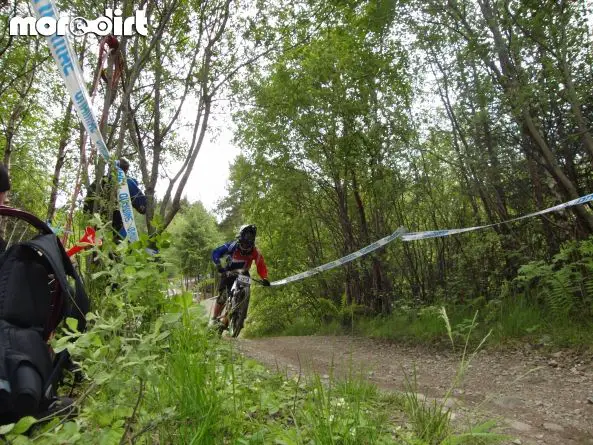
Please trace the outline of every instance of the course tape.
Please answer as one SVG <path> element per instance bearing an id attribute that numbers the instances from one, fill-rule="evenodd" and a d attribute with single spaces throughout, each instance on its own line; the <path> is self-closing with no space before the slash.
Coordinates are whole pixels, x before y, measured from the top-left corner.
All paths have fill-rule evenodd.
<path id="1" fill-rule="evenodd" d="M 310 277 L 324 271 L 332 269 L 352 261 L 380 248 L 400 237 L 405 233 L 405 229 L 403 227 L 398 229 L 390 235 L 383 238 L 359 250 L 341 258 L 296 275 L 279 280 L 271 283 L 271 286 L 278 286 Z"/>
<path id="2" fill-rule="evenodd" d="M 80 68 L 74 52 L 66 36 L 61 36 L 56 33 L 46 38 L 53 57 L 57 64 L 61 75 L 71 96 L 76 110 L 92 142 L 106 162 L 110 163 L 110 157 L 107 147 L 99 130 L 98 124 L 91 107 L 89 98 Z M 118 201 L 123 222 L 127 235 L 131 241 L 137 241 L 139 238 L 132 209 L 131 199 L 124 172 L 116 165 L 118 185 Z M 53 0 L 30 0 L 38 19 L 45 17 L 59 19 L 59 14 Z"/>
<path id="3" fill-rule="evenodd" d="M 450 235 L 489 228 L 537 216 L 565 209 L 572 206 L 581 205 L 585 203 L 593 201 L 593 194 L 589 194 L 573 200 L 539 211 L 535 212 L 519 217 L 497 223 L 479 226 L 465 228 L 431 231 L 408 233 L 402 236 L 402 241 L 413 241 L 415 240 L 451 236 Z"/>
<path id="4" fill-rule="evenodd" d="M 309 270 L 271 283 L 271 286 L 278 286 L 307 278 L 321 272 L 340 266 L 363 256 L 374 251 L 399 238 L 405 241 L 413 241 L 422 239 L 437 238 L 488 228 L 521 220 L 561 210 L 578 205 L 593 201 L 593 194 L 589 194 L 573 200 L 539 211 L 501 222 L 492 224 L 464 228 L 430 231 L 407 233 L 404 228 L 400 228 L 390 235 L 379 240 L 374 243 L 344 257 Z"/>

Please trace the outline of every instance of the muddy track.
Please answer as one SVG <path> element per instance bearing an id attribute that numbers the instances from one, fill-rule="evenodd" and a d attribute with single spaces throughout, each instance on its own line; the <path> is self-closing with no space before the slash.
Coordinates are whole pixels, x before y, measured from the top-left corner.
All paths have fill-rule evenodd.
<path id="1" fill-rule="evenodd" d="M 498 420 L 499 430 L 514 437 L 509 443 L 558 445 L 593 444 L 593 357 L 561 352 L 545 355 L 538 351 L 526 349 L 510 352 L 480 351 L 470 364 L 461 383 L 453 391 L 446 405 L 452 408 L 456 422 L 474 421 L 487 418 Z M 429 398 L 443 398 L 454 379 L 460 363 L 460 355 L 416 346 L 409 346 L 381 341 L 343 336 L 311 336 L 235 340 L 243 354 L 256 359 L 274 369 L 290 374 L 315 372 L 327 378 L 331 375 L 343 375 L 351 370 L 360 373 L 383 390 L 400 391 L 405 389 L 406 375 L 412 376 L 415 368 L 418 385 L 417 392 Z"/>

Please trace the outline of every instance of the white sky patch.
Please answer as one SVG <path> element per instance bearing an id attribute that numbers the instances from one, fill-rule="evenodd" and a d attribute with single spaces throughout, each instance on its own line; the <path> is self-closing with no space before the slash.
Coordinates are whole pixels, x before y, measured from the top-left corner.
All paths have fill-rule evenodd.
<path id="1" fill-rule="evenodd" d="M 218 119 L 210 121 L 210 128 L 214 130 L 205 139 L 183 192 L 184 196 L 191 202 L 201 201 L 208 210 L 214 210 L 218 201 L 227 194 L 226 189 L 230 171 L 229 167 L 241 150 L 232 143 L 234 127 L 229 116 L 219 117 Z M 168 181 L 160 179 L 157 185 L 156 191 L 157 197 L 162 199 L 168 186 Z M 171 163 L 170 172 L 177 172 L 183 162 Z M 189 144 L 191 141 L 191 134 L 183 139 Z"/>
<path id="2" fill-rule="evenodd" d="M 201 201 L 208 210 L 215 211 L 218 202 L 227 195 L 227 187 L 230 171 L 230 166 L 241 151 L 233 142 L 235 127 L 232 121 L 230 113 L 220 110 L 221 112 L 213 112 L 209 120 L 205 138 L 182 194 L 191 202 Z M 157 199 L 163 199 L 170 182 L 165 178 L 160 178 L 157 184 L 156 191 Z M 192 132 L 190 128 L 180 128 L 178 139 L 180 143 L 190 145 L 192 138 Z M 167 168 L 167 174 L 171 176 L 176 175 L 184 161 L 170 162 Z"/>

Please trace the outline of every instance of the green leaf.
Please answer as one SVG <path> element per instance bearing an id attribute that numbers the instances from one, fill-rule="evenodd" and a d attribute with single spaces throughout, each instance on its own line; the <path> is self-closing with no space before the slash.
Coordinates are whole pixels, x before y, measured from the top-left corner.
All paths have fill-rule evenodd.
<path id="1" fill-rule="evenodd" d="M 166 338 L 170 335 L 170 333 L 169 331 L 165 331 L 161 333 L 155 338 L 155 342 L 161 341 L 162 340 Z"/>
<path id="2" fill-rule="evenodd" d="M 8 424 L 0 426 L 0 435 L 5 435 L 11 432 L 15 425 L 14 423 L 9 423 L 11 424 Z"/>
<path id="3" fill-rule="evenodd" d="M 65 322 L 69 329 L 74 332 L 78 332 L 78 320 L 74 318 L 68 317 Z"/>
<path id="4" fill-rule="evenodd" d="M 104 275 L 106 275 L 110 273 L 109 271 L 99 271 L 101 272 L 97 272 L 91 275 L 92 280 L 95 280 L 100 277 Z"/>
<path id="5" fill-rule="evenodd" d="M 162 318 L 164 324 L 171 324 L 177 322 L 181 317 L 181 313 L 177 312 L 175 313 L 168 313 L 163 315 Z"/>
<path id="6" fill-rule="evenodd" d="M 95 417 L 96 421 L 100 427 L 104 428 L 109 426 L 113 420 L 113 413 L 111 412 L 96 412 Z"/>
<path id="7" fill-rule="evenodd" d="M 28 416 L 21 418 L 14 426 L 10 432 L 12 433 L 10 434 L 22 434 L 29 430 L 30 427 L 37 422 L 37 421 L 38 420 L 31 416 Z"/>
<path id="8" fill-rule="evenodd" d="M 31 442 L 27 436 L 23 435 L 19 435 L 17 436 L 11 436 L 11 445 L 29 445 Z M 70 443 L 75 443 L 73 442 L 72 442 Z"/>
<path id="9" fill-rule="evenodd" d="M 76 443 L 81 436 L 79 432 L 80 428 L 78 424 L 73 421 L 71 421 L 64 424 L 62 437 L 63 435 L 68 439 L 67 443 L 71 444 Z"/>
<path id="10" fill-rule="evenodd" d="M 109 429 L 104 432 L 101 437 L 99 441 L 99 445 L 115 445 L 119 444 L 123 434 L 123 428 L 116 428 L 112 429 Z"/>
<path id="11" fill-rule="evenodd" d="M 94 380 L 96 384 L 102 384 L 108 380 L 112 378 L 112 374 L 104 371 L 101 371 L 95 375 L 93 379 Z"/>

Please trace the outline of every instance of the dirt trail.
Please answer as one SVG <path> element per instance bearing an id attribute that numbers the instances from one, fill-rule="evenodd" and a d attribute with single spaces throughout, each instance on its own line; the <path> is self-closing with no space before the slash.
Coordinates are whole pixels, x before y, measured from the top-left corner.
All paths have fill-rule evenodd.
<path id="1" fill-rule="evenodd" d="M 593 444 L 593 356 L 576 356 L 564 351 L 545 356 L 537 351 L 527 350 L 508 352 L 480 351 L 471 363 L 459 388 L 455 390 L 447 405 L 452 407 L 456 421 L 467 419 L 498 419 L 500 430 L 513 436 L 512 444 L 539 444 L 554 445 Z M 308 337 L 281 337 L 252 340 L 239 338 L 238 345 L 243 353 L 283 372 L 293 373 L 314 371 L 326 377 L 331 373 L 332 362 L 336 375 L 348 369 L 358 372 L 362 369 L 366 378 L 385 390 L 404 390 L 405 375 L 411 375 L 415 366 L 419 393 L 432 398 L 444 397 L 453 380 L 459 365 L 459 355 L 380 341 L 342 336 L 332 337 L 312 336 Z"/>

